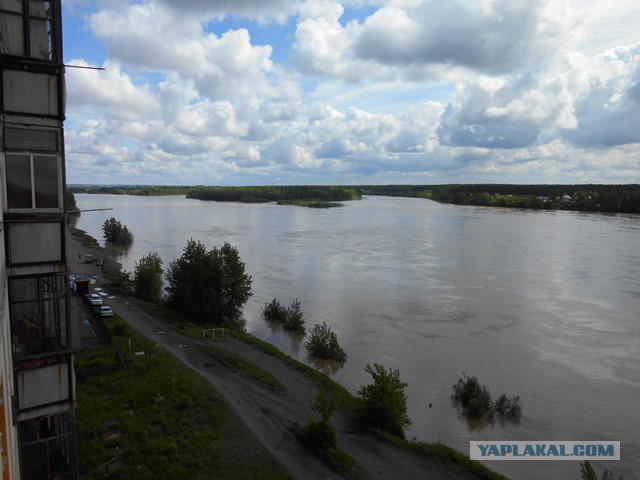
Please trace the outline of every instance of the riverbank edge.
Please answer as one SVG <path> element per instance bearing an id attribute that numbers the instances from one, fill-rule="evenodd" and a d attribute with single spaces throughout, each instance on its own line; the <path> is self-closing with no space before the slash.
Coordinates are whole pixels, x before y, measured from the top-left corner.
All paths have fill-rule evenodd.
<path id="1" fill-rule="evenodd" d="M 510 480 L 505 476 L 493 471 L 481 463 L 470 459 L 467 455 L 453 448 L 441 443 L 428 443 L 403 439 L 380 431 L 371 431 L 380 441 L 390 444 L 403 450 L 409 454 L 418 456 L 446 470 L 465 475 L 475 479 L 490 480 Z M 247 333 L 230 330 L 229 333 L 235 338 L 253 346 L 268 354 L 276 357 L 290 368 L 300 371 L 312 379 L 318 386 L 342 399 L 343 412 L 348 414 L 351 407 L 358 399 L 344 387 L 325 374 L 287 355 L 276 347 Z M 83 230 L 71 226 L 67 232 L 80 241 L 84 250 L 83 255 L 89 254 L 94 256 L 94 261 L 104 261 L 116 267 L 103 269 L 102 274 L 116 286 L 121 283 L 124 277 L 120 264 L 113 261 L 113 252 L 101 246 L 96 239 Z M 121 284 L 117 289 L 121 295 L 145 310 L 148 314 L 162 318 L 176 326 L 175 316 L 171 319 L 159 314 L 158 310 L 145 307 L 144 303 L 126 293 Z M 156 306 L 162 310 L 167 311 L 166 307 Z M 186 334 L 185 330 L 177 333 Z"/>

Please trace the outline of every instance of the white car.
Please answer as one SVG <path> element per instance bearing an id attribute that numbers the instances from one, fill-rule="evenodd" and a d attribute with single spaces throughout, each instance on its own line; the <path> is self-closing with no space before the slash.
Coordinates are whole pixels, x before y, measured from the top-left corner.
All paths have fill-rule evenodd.
<path id="1" fill-rule="evenodd" d="M 108 317 L 113 316 L 113 312 L 111 307 L 107 306 L 101 306 L 100 309 L 100 315 L 104 317 Z"/>
<path id="2" fill-rule="evenodd" d="M 101 297 L 97 294 L 89 294 L 88 297 L 89 300 L 92 305 L 102 305 L 103 302 Z"/>

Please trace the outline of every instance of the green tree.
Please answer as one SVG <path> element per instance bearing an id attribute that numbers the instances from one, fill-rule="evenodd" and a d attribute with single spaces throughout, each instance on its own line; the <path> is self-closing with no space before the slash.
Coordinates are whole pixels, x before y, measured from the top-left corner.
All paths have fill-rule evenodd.
<path id="1" fill-rule="evenodd" d="M 404 390 L 408 385 L 400 380 L 399 370 L 385 370 L 381 364 L 374 363 L 373 367 L 369 364 L 364 370 L 373 377 L 373 384 L 360 387 L 358 394 L 362 399 L 357 416 L 361 423 L 366 426 L 376 428 L 400 437 L 404 437 L 404 430 L 412 423 L 407 414 L 407 402 Z"/>
<path id="2" fill-rule="evenodd" d="M 282 306 L 278 300 L 274 298 L 270 303 L 265 304 L 262 310 L 263 315 L 266 320 L 270 321 L 281 322 L 285 321 L 287 313 L 287 309 Z"/>
<path id="3" fill-rule="evenodd" d="M 347 357 L 346 353 L 338 343 L 337 334 L 328 326 L 323 321 L 323 325 L 315 324 L 311 331 L 309 337 L 304 346 L 311 355 L 315 357 L 335 360 L 339 362 L 345 362 Z"/>
<path id="4" fill-rule="evenodd" d="M 331 449 L 335 449 L 337 445 L 337 433 L 335 428 L 331 422 L 331 418 L 334 412 L 339 405 L 339 399 L 334 396 L 330 397 L 321 389 L 317 396 L 312 409 L 321 415 L 321 421 L 309 420 L 307 424 L 300 432 L 300 438 L 303 444 L 309 449 L 316 452 L 321 453 Z"/>
<path id="5" fill-rule="evenodd" d="M 152 252 L 147 255 L 142 257 L 135 265 L 134 270 L 134 292 L 136 296 L 144 300 L 157 303 L 161 300 L 163 267 L 162 266 L 162 260 L 157 253 Z"/>
<path id="6" fill-rule="evenodd" d="M 104 237 L 106 241 L 121 245 L 130 244 L 133 242 L 133 235 L 127 227 L 113 217 L 111 217 L 103 223 L 102 229 Z"/>
<path id="7" fill-rule="evenodd" d="M 237 250 L 226 242 L 221 249 L 213 248 L 209 252 L 201 242 L 190 239 L 180 258 L 171 262 L 165 275 L 168 283 L 166 288 L 168 304 L 193 316 L 196 323 L 205 323 L 214 322 L 221 325 L 238 328 L 244 326 L 241 317 L 242 309 L 251 294 L 252 278 L 245 273 L 245 265 L 241 260 Z"/>
<path id="8" fill-rule="evenodd" d="M 305 322 L 301 308 L 300 301 L 296 298 L 291 305 L 286 311 L 284 323 L 284 327 L 286 330 L 293 331 L 304 334 L 305 330 L 304 326 Z"/>
<path id="9" fill-rule="evenodd" d="M 232 246 L 228 243 L 224 243 L 220 250 L 213 249 L 212 254 L 219 259 L 220 265 L 220 284 L 221 292 L 220 301 L 214 314 L 219 318 L 225 319 L 223 323 L 227 322 L 238 322 L 242 314 L 242 309 L 252 294 L 251 286 L 253 278 L 245 273 L 245 265 L 242 261 L 236 248 Z"/>
<path id="10" fill-rule="evenodd" d="M 454 393 L 451 396 L 453 400 L 461 405 L 465 414 L 471 417 L 479 417 L 485 414 L 491 415 L 493 406 L 490 393 L 485 385 L 481 385 L 476 377 L 468 377 L 463 374 L 463 378 L 460 378 L 456 384 L 452 388 Z M 501 403 L 504 401 L 501 399 Z"/>

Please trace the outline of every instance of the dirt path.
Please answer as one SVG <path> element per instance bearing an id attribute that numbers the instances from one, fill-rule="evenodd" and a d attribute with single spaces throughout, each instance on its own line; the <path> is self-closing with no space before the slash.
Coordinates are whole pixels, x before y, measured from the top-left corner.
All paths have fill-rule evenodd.
<path id="1" fill-rule="evenodd" d="M 133 328 L 172 354 L 186 365 L 206 378 L 223 397 L 255 436 L 294 477 L 302 480 L 341 478 L 301 446 L 290 430 L 294 422 L 304 424 L 310 419 L 319 417 L 311 408 L 318 391 L 312 380 L 275 357 L 239 340 L 227 337 L 222 341 L 217 341 L 216 345 L 241 355 L 270 373 L 285 386 L 284 392 L 275 392 L 243 376 L 233 372 L 195 346 L 199 343 L 211 343 L 211 340 L 201 341 L 174 332 L 162 321 L 137 308 L 125 298 L 117 296 L 107 303 Z M 430 479 L 439 480 L 469 478 L 459 474 L 443 470 L 419 457 L 380 441 L 369 435 L 355 434 L 349 431 L 346 420 L 337 413 L 333 417 L 338 433 L 338 446 L 364 468 L 371 479 Z M 85 251 L 79 241 L 69 235 L 68 248 L 69 266 L 71 273 L 83 273 L 97 277 L 97 285 L 102 284 L 96 265 L 81 263 L 79 255 Z"/>

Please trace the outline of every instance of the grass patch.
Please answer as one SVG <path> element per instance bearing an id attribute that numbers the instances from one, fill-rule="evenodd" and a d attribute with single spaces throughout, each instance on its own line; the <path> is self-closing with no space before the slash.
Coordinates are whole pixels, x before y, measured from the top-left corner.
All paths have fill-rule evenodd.
<path id="1" fill-rule="evenodd" d="M 244 341 L 258 348 L 265 353 L 275 356 L 293 368 L 300 371 L 310 377 L 320 389 L 324 390 L 327 394 L 337 397 L 340 401 L 340 408 L 344 410 L 345 408 L 349 409 L 353 404 L 356 399 L 349 391 L 326 375 L 303 363 L 288 356 L 282 352 L 276 347 L 246 333 L 234 331 L 229 331 L 229 335 Z"/>
<path id="2" fill-rule="evenodd" d="M 259 382 L 274 391 L 281 391 L 285 390 L 285 386 L 272 375 L 259 367 L 242 356 L 219 347 L 212 345 L 203 346 L 198 344 L 198 348 L 206 352 L 214 358 L 235 372 L 242 374 Z"/>
<path id="3" fill-rule="evenodd" d="M 103 367 L 107 367 L 116 364 L 121 363 L 122 361 L 116 347 L 112 345 L 107 347 L 98 349 L 79 352 L 74 355 L 74 364 L 76 371 L 80 372 L 86 370 Z"/>
<path id="4" fill-rule="evenodd" d="M 468 456 L 450 447 L 440 443 L 426 443 L 406 440 L 380 431 L 374 431 L 378 438 L 402 449 L 421 456 L 436 464 L 446 467 L 448 471 L 452 470 L 461 472 L 470 475 L 474 478 L 484 480 L 508 480 L 508 478 L 491 470 L 478 461 L 470 460 Z"/>
<path id="5" fill-rule="evenodd" d="M 252 435 L 205 379 L 185 366 L 170 354 L 134 332 L 119 317 L 115 316 L 110 326 L 114 343 L 128 362 L 125 368 L 113 373 L 91 376 L 77 382 L 77 427 L 80 476 L 95 479 L 101 478 L 172 479 L 207 479 L 212 478 L 239 479 L 271 479 L 290 478 L 264 447 L 253 439 Z M 104 467 L 97 468 L 114 458 L 125 463 L 123 468 L 107 475 Z M 118 438 L 104 439 L 103 434 L 115 430 L 121 432 Z M 96 360 L 81 359 L 93 364 Z M 142 351 L 145 355 L 134 355 Z"/>
<path id="6" fill-rule="evenodd" d="M 327 394 L 339 397 L 341 410 L 350 409 L 356 399 L 351 393 L 326 375 L 305 364 L 286 355 L 276 347 L 247 333 L 225 328 L 225 335 L 236 338 L 256 347 L 265 353 L 275 356 L 293 368 L 302 372 L 311 378 L 319 388 L 323 389 Z M 144 303 L 136 301 L 135 303 L 146 312 L 164 320 L 174 326 L 178 332 L 201 340 L 203 326 L 193 323 L 188 316 L 176 310 L 161 305 Z"/>
<path id="7" fill-rule="evenodd" d="M 94 249 L 104 250 L 99 244 L 96 239 L 89 235 L 86 231 L 70 226 L 69 230 L 72 235 L 80 240 L 83 246 L 87 248 Z"/>
<path id="8" fill-rule="evenodd" d="M 368 478 L 365 470 L 351 457 L 345 452 L 338 448 L 319 449 L 313 440 L 305 433 L 305 429 L 296 423 L 292 429 L 295 436 L 307 449 L 313 453 L 327 466 L 347 480 L 363 480 Z"/>

